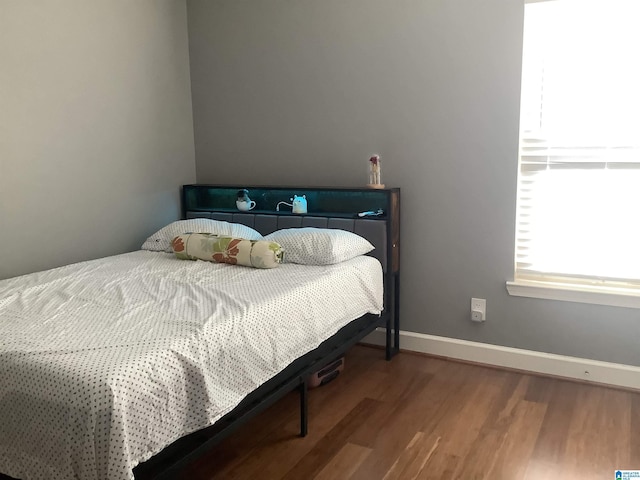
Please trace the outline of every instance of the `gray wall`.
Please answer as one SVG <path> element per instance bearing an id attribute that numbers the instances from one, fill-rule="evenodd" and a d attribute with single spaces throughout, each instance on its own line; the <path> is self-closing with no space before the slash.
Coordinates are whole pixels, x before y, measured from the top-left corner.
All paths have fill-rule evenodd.
<path id="1" fill-rule="evenodd" d="M 72 0 L 38 1 L 0 0 L 0 239 L 0 278 L 139 248 L 143 240 L 159 226 L 179 217 L 179 184 L 195 181 L 195 170 L 189 68 L 186 5 L 184 0 Z"/>
<path id="2" fill-rule="evenodd" d="M 374 152 L 382 154 L 384 183 L 402 188 L 402 329 L 411 331 L 588 358 L 640 365 L 640 314 L 638 310 L 509 297 L 504 282 L 512 277 L 513 260 L 523 4 L 514 0 L 264 0 L 187 0 L 194 118 L 197 182 L 327 185 L 364 185 L 368 156 Z M 471 296 L 486 298 L 488 321 L 480 326 L 468 321 Z"/>

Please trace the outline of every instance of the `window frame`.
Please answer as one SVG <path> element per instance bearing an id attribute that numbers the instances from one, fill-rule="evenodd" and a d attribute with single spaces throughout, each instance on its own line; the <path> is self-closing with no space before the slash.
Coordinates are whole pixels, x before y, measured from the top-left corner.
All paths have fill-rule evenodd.
<path id="1" fill-rule="evenodd" d="M 507 291 L 510 295 L 515 296 L 575 302 L 631 308 L 640 308 L 640 278 L 627 281 L 621 280 L 601 279 L 594 276 L 583 276 L 567 274 L 566 276 L 540 272 L 529 273 L 518 270 L 518 230 L 521 225 L 520 220 L 520 209 L 521 183 L 523 172 L 522 162 L 524 137 L 522 123 L 519 127 L 519 134 L 517 194 L 514 262 L 514 274 L 513 279 L 506 282 Z M 534 3 L 562 1 L 564 0 L 526 0 L 524 5 Z M 521 87 L 521 105 L 522 103 L 522 85 Z M 524 84 L 524 67 L 522 83 Z"/>

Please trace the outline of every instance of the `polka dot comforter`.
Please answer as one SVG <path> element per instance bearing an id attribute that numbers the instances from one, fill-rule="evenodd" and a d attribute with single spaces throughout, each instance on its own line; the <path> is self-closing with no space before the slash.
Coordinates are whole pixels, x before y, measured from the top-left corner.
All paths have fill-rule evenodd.
<path id="1" fill-rule="evenodd" d="M 298 357 L 309 352 L 351 320 L 382 309 L 382 268 L 374 258 L 362 256 L 332 266 L 306 266 L 286 264 L 271 270 L 180 260 L 164 252 L 139 251 L 0 281 L 0 472 L 20 479 L 94 479 L 125 480 L 133 478 L 132 469 L 181 436 L 210 425 L 233 408 L 247 395 Z"/>

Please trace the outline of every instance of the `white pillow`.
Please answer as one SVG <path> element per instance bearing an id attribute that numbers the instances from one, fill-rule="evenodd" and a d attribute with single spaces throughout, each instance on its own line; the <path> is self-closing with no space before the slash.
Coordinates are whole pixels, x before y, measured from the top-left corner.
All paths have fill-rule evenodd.
<path id="1" fill-rule="evenodd" d="M 277 230 L 263 238 L 280 244 L 285 253 L 285 262 L 309 265 L 326 265 L 338 263 L 372 251 L 374 247 L 370 242 L 355 233 L 338 229 L 325 229 L 309 227 Z"/>
<path id="2" fill-rule="evenodd" d="M 205 218 L 196 218 L 194 219 L 182 220 L 176 221 L 164 227 L 146 239 L 141 248 L 142 250 L 173 252 L 171 242 L 176 236 L 187 233 L 206 233 L 250 240 L 263 240 L 262 234 L 247 226 L 240 224 L 214 220 Z"/>

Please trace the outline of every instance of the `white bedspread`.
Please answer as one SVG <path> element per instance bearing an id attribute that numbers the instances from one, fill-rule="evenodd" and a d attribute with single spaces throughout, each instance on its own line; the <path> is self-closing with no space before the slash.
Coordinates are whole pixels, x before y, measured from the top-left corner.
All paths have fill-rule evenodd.
<path id="1" fill-rule="evenodd" d="M 351 320 L 368 312 L 377 313 L 382 309 L 382 275 L 380 263 L 369 257 L 360 257 L 333 266 L 315 267 L 288 264 L 269 270 L 177 260 L 172 254 L 140 251 L 0 281 L 0 472 L 22 479 L 131 479 L 134 466 L 152 456 L 179 437 L 209 425 L 234 408 L 248 394 L 300 356 L 313 349 Z"/>

